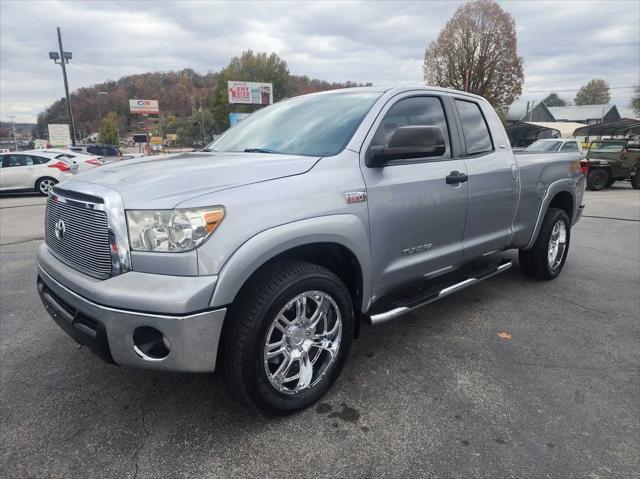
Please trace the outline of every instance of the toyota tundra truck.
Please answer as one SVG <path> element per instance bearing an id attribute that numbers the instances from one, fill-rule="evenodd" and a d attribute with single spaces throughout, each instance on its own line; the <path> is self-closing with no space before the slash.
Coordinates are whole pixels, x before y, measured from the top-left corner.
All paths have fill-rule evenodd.
<path id="1" fill-rule="evenodd" d="M 464 92 L 428 87 L 356 88 L 306 95 L 281 101 L 251 114 L 200 152 L 135 159 L 98 167 L 55 186 L 47 199 L 44 240 L 37 257 L 37 289 L 47 311 L 65 332 L 110 364 L 182 372 L 208 372 L 222 368 L 234 393 L 248 404 L 273 415 L 289 414 L 313 404 L 330 388 L 340 373 L 362 322 L 377 326 L 509 269 L 512 263 L 505 250 L 518 249 L 520 269 L 533 278 L 550 281 L 562 271 L 569 249 L 571 229 L 581 216 L 585 180 L 578 151 L 514 156 L 500 118 L 485 99 Z"/>

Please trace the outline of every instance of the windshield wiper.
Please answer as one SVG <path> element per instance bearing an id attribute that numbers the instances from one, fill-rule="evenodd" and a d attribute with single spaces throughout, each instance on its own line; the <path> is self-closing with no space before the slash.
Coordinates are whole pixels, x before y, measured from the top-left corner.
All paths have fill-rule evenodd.
<path id="1" fill-rule="evenodd" d="M 274 150 L 265 148 L 246 148 L 242 151 L 244 152 L 253 153 L 261 153 L 278 154 L 278 152 Z"/>

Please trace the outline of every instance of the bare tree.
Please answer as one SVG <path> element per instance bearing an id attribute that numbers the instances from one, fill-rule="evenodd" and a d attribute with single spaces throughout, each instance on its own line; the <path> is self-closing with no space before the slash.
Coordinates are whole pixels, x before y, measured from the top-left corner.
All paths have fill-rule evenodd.
<path id="1" fill-rule="evenodd" d="M 431 42 L 426 50 L 423 69 L 426 83 L 434 85 L 464 90 L 483 96 L 497 109 L 500 114 L 505 114 L 508 107 L 521 93 L 524 78 L 522 57 L 518 56 L 515 23 L 513 17 L 492 0 L 477 0 L 459 7 L 435 40 Z"/>
<path id="2" fill-rule="evenodd" d="M 607 104 L 610 100 L 609 84 L 604 79 L 591 79 L 586 85 L 582 86 L 576 95 L 574 101 L 576 105 L 588 105 Z"/>

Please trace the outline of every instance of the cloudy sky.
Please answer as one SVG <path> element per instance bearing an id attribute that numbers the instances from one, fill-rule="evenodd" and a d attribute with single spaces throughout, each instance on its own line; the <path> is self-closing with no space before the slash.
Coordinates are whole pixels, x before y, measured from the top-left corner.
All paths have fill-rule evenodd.
<path id="1" fill-rule="evenodd" d="M 71 90 L 130 74 L 158 70 L 177 70 L 188 67 L 202 73 L 219 70 L 234 56 L 247 49 L 277 53 L 286 60 L 292 73 L 333 81 L 372 82 L 378 86 L 421 81 L 424 50 L 461 3 L 454 1 L 372 2 L 211 2 L 117 1 L 107 2 L 0 0 L 0 117 L 5 120 L 14 115 L 16 121 L 35 121 L 37 113 L 64 94 L 60 69 L 48 57 L 48 52 L 57 49 L 56 26 L 62 27 L 65 50 L 73 52 L 73 60 L 68 69 Z M 639 0 L 619 1 L 500 1 L 501 6 L 516 19 L 520 55 L 524 56 L 525 80 L 523 99 L 541 99 L 552 89 L 570 101 L 579 87 L 593 77 L 605 78 L 612 87 L 612 102 L 627 107 L 633 90 L 625 87 L 639 84 L 640 74 L 640 4 Z"/>

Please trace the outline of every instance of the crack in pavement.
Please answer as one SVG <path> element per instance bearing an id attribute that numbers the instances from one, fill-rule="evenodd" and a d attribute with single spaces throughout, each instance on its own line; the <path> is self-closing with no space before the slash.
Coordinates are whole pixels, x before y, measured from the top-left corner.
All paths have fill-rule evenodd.
<path id="1" fill-rule="evenodd" d="M 144 447 L 146 443 L 146 439 L 151 435 L 146 425 L 146 416 L 148 412 L 144 406 L 145 402 L 145 394 L 141 392 L 140 399 L 140 403 L 139 407 L 141 419 L 141 424 L 144 435 L 140 441 L 139 445 L 135 450 L 133 454 L 132 459 L 134 462 L 134 474 L 133 478 L 137 479 L 139 472 L 139 459 L 140 453 Z"/>
<path id="2" fill-rule="evenodd" d="M 44 236 L 41 236 L 37 237 L 27 239 L 11 242 L 4 243 L 0 243 L 0 247 L 5 246 L 21 244 L 30 242 L 44 240 Z"/>
<path id="3" fill-rule="evenodd" d="M 629 317 L 636 320 L 636 316 L 628 313 L 613 311 L 605 311 L 584 305 L 564 297 L 548 292 L 547 293 L 548 295 L 557 299 L 559 299 L 574 305 L 582 309 L 603 315 L 617 315 Z"/>

